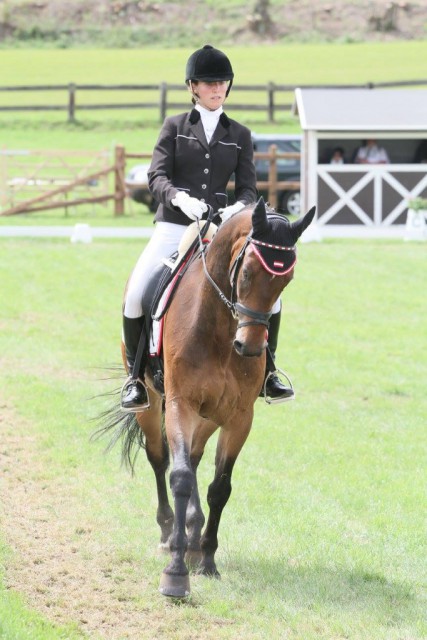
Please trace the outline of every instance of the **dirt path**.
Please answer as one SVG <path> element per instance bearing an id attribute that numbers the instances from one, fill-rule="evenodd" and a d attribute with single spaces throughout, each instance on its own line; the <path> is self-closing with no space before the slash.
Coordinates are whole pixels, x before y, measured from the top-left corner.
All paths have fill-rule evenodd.
<path id="1" fill-rule="evenodd" d="M 13 555 L 6 571 L 6 585 L 24 595 L 30 607 L 35 608 L 46 618 L 58 624 L 75 621 L 90 637 L 117 640 L 168 637 L 161 631 L 164 627 L 164 614 L 161 610 L 143 611 L 137 602 L 146 581 L 143 576 L 119 564 L 113 550 L 97 536 L 92 538 L 90 527 L 76 526 L 76 522 L 85 522 L 84 506 L 71 494 L 69 485 L 49 481 L 37 451 L 37 443 L 31 433 L 31 427 L 15 416 L 12 408 L 0 400 L 0 431 L 2 435 L 0 446 L 0 526 Z"/>

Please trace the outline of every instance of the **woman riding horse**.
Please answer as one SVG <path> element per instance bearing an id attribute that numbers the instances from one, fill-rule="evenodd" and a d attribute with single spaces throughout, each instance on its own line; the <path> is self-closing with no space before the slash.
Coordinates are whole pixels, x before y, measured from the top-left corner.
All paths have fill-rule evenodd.
<path id="1" fill-rule="evenodd" d="M 143 289 L 154 269 L 166 258 L 176 251 L 187 226 L 196 220 L 204 219 L 209 206 L 218 211 L 222 223 L 256 199 L 256 175 L 253 160 L 253 148 L 249 129 L 227 117 L 223 110 L 223 104 L 230 91 L 234 76 L 230 61 L 225 54 L 208 44 L 191 55 L 187 62 L 185 80 L 195 106 L 191 112 L 167 118 L 161 130 L 153 155 L 148 175 L 150 189 L 156 201 L 160 202 L 155 216 L 156 224 L 153 235 L 134 268 L 128 283 L 123 315 L 123 333 L 129 377 L 123 388 L 121 400 L 122 411 L 137 412 L 149 407 L 148 395 L 144 379 L 145 362 L 139 363 L 136 357 L 142 331 L 145 331 L 141 298 Z M 293 397 L 293 390 L 282 383 L 275 373 L 269 373 L 262 391 L 271 399 L 284 401 Z M 268 329 L 270 350 L 273 356 L 277 347 L 281 310 L 279 298 L 274 306 Z M 235 177 L 235 204 L 227 206 L 226 187 L 233 173 Z"/>
<path id="2" fill-rule="evenodd" d="M 114 410 L 105 414 L 110 419 L 100 432 L 116 429 L 111 444 L 123 437 L 123 458 L 131 460 L 132 445 L 143 446 L 155 475 L 158 501 L 157 519 L 161 532 L 161 548 L 171 552 L 171 560 L 162 573 L 159 589 L 163 595 L 181 598 L 190 594 L 189 568 L 196 566 L 198 574 L 219 576 L 215 559 L 221 515 L 231 493 L 231 479 L 235 462 L 251 430 L 255 404 L 265 371 L 266 330 L 274 303 L 293 277 L 296 260 L 296 241 L 314 217 L 314 208 L 294 224 L 275 212 L 267 214 L 262 197 L 256 205 L 250 205 L 221 225 L 210 244 L 203 246 L 199 255 L 189 262 L 183 274 L 178 294 L 173 297 L 164 317 L 163 351 L 165 396 L 158 392 L 153 377 L 147 373 L 151 407 L 135 414 Z M 215 460 L 215 475 L 208 489 L 209 514 L 206 525 L 198 491 L 197 472 L 208 438 L 219 429 Z M 170 451 L 173 459 L 170 481 L 174 509 L 169 502 L 166 477 Z"/>

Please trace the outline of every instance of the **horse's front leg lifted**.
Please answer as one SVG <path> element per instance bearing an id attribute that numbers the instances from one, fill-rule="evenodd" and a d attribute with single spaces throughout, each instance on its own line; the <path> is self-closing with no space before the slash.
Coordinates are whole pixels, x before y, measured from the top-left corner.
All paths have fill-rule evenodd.
<path id="1" fill-rule="evenodd" d="M 170 541 L 170 548 L 172 556 L 172 560 L 162 573 L 159 590 L 163 595 L 180 598 L 188 596 L 190 592 L 189 574 L 184 560 L 188 542 L 186 532 L 186 515 L 188 503 L 193 489 L 194 481 L 194 474 L 192 470 L 187 452 L 183 451 L 175 455 L 174 468 L 170 475 L 170 483 L 175 505 L 175 516 L 173 529 Z"/>

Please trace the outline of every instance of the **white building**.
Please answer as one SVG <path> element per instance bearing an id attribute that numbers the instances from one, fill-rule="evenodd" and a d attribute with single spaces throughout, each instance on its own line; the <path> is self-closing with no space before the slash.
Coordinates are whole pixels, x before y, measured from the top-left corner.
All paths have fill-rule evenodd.
<path id="1" fill-rule="evenodd" d="M 314 204 L 317 208 L 317 225 L 327 235 L 358 235 L 362 236 L 393 235 L 405 224 L 409 198 L 427 197 L 427 90 L 349 89 L 296 89 L 294 112 L 298 114 L 303 132 L 301 167 L 301 191 L 303 212 Z M 374 139 L 385 149 L 390 159 L 389 164 L 354 164 L 355 154 L 364 141 Z M 335 147 L 344 149 L 345 164 L 329 164 Z"/>

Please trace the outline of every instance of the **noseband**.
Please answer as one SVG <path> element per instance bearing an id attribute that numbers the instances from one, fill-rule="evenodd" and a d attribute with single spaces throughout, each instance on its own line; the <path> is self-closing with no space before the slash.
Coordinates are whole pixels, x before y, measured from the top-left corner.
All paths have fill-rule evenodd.
<path id="1" fill-rule="evenodd" d="M 200 242 L 201 253 L 205 275 L 208 280 L 216 291 L 222 301 L 231 312 L 233 318 L 238 319 L 240 314 L 247 316 L 252 319 L 247 321 L 238 323 L 237 329 L 254 325 L 264 325 L 267 329 L 269 326 L 269 321 L 272 314 L 272 310 L 265 312 L 254 310 L 244 305 L 237 301 L 237 281 L 240 269 L 242 265 L 247 248 L 251 244 L 268 247 L 272 247 L 273 245 L 254 239 L 251 235 L 248 235 L 239 253 L 233 263 L 229 271 L 231 290 L 230 301 L 225 295 L 210 275 L 207 269 L 205 254 L 206 245 Z M 296 252 L 296 246 L 290 246 L 274 245 L 275 250 L 292 251 Z M 259 257 L 258 252 L 255 253 L 264 268 L 263 262 Z"/>

